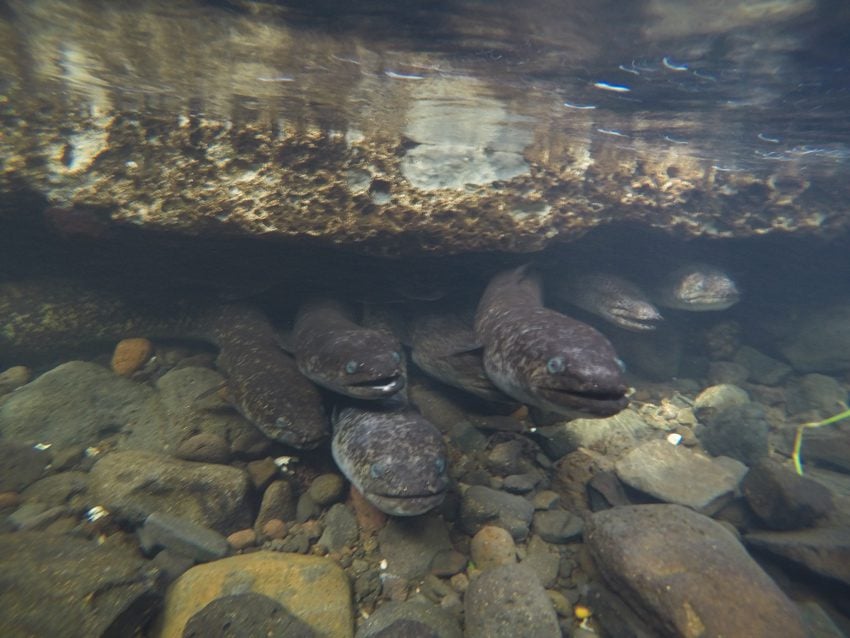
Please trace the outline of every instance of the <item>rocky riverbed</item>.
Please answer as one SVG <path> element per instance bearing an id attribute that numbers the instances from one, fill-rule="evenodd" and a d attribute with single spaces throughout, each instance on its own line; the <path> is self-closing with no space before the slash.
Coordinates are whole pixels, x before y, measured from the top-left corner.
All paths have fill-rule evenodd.
<path id="1" fill-rule="evenodd" d="M 614 417 L 551 423 L 523 409 L 504 415 L 411 369 L 409 400 L 440 429 L 449 445 L 452 487 L 442 506 L 419 518 L 388 518 L 351 489 L 333 464 L 327 447 L 300 454 L 268 440 L 228 406 L 211 353 L 196 346 L 135 339 L 83 361 L 68 361 L 34 373 L 20 366 L 3 372 L 0 405 L 1 572 L 17 584 L 0 589 L 3 635 L 129 635 L 136 631 L 158 636 L 453 636 L 728 635 L 841 636 L 850 626 L 847 592 L 850 587 L 850 479 L 847 450 L 850 430 L 842 423 L 807 432 L 804 447 L 805 477 L 797 476 L 788 457 L 795 425 L 841 411 L 848 392 L 844 372 L 823 374 L 849 347 L 841 332 L 828 329 L 844 306 L 838 305 L 782 324 L 784 361 L 744 342 L 740 326 L 720 314 L 686 336 L 699 344 L 677 359 L 677 377 L 659 381 L 638 367 L 628 378 L 633 388 L 630 407 Z M 669 356 L 677 340 L 660 334 L 646 344 L 643 335 L 625 337 L 633 345 Z"/>

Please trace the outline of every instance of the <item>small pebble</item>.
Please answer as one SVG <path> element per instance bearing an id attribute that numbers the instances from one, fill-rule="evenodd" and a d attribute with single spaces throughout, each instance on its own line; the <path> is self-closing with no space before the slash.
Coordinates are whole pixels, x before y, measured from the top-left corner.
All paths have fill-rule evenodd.
<path id="1" fill-rule="evenodd" d="M 326 506 L 338 502 L 343 497 L 345 484 L 342 478 L 338 475 L 329 473 L 318 476 L 313 481 L 308 489 L 308 493 L 315 503 L 321 506 Z"/>
<path id="2" fill-rule="evenodd" d="M 560 499 L 560 495 L 556 492 L 549 490 L 542 490 L 535 495 L 532 502 L 536 510 L 546 510 L 551 509 L 557 505 Z"/>
<path id="3" fill-rule="evenodd" d="M 237 531 L 227 536 L 227 541 L 232 548 L 237 551 L 243 550 L 256 544 L 257 538 L 256 532 L 252 529 L 249 528 Z"/>
<path id="4" fill-rule="evenodd" d="M 117 374 L 121 376 L 129 376 L 143 367 L 153 353 L 153 345 L 148 339 L 142 338 L 131 338 L 120 341 L 116 346 L 112 356 L 111 363 L 112 370 Z"/>
<path id="5" fill-rule="evenodd" d="M 547 594 L 552 602 L 557 614 L 562 617 L 572 617 L 574 613 L 572 604 L 568 598 L 558 590 L 547 590 Z"/>

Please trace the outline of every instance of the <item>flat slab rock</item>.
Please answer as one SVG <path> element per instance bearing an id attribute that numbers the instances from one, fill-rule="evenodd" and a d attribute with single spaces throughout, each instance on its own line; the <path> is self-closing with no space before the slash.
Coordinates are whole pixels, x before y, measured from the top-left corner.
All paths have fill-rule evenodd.
<path id="1" fill-rule="evenodd" d="M 807 635 L 796 607 L 748 554 L 735 536 L 719 523 L 688 508 L 677 505 L 658 504 L 620 507 L 592 514 L 586 528 L 585 540 L 605 580 L 635 610 L 654 625 L 662 636 L 729 636 L 802 638 Z"/>
<path id="2" fill-rule="evenodd" d="M 251 593 L 260 594 L 276 601 L 298 620 L 299 627 L 305 625 L 318 635 L 345 638 L 353 637 L 352 610 L 349 583 L 342 569 L 330 559 L 295 554 L 262 551 L 233 557 L 194 567 L 181 576 L 168 591 L 158 633 L 161 638 L 181 638 L 189 620 L 216 599 L 234 595 Z"/>
<path id="3" fill-rule="evenodd" d="M 237 468 L 213 464 L 192 463 L 153 453 L 137 451 L 116 451 L 106 455 L 95 464 L 90 473 L 90 490 L 94 500 L 130 523 L 139 525 L 153 512 L 177 516 L 226 535 L 251 525 L 251 515 L 248 501 L 249 481 L 246 473 Z"/>
<path id="4" fill-rule="evenodd" d="M 93 636 L 135 636 L 155 611 L 160 600 L 156 587 L 157 570 L 129 550 L 62 535 L 37 532 L 19 532 L 0 536 L 0 636 L 58 636 L 86 638 Z"/>
<path id="5" fill-rule="evenodd" d="M 709 458 L 680 446 L 675 446 L 664 440 L 654 440 L 640 445 L 618 460 L 615 466 L 618 477 L 629 486 L 667 503 L 684 505 L 707 514 L 714 513 L 723 503 L 723 499 L 735 490 L 747 472 L 747 467 L 738 461 L 725 457 Z"/>

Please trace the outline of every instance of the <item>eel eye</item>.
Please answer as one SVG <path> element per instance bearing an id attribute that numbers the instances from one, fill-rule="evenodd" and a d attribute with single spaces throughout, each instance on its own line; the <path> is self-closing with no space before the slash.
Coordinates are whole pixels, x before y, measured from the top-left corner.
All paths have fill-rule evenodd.
<path id="1" fill-rule="evenodd" d="M 381 478 L 385 474 L 386 470 L 385 466 L 381 463 L 375 463 L 370 466 L 370 474 L 372 478 L 377 479 Z"/>
<path id="2" fill-rule="evenodd" d="M 627 367 L 625 363 L 622 359 L 618 358 L 615 358 L 616 362 L 618 366 L 622 373 L 624 373 L 627 371 Z"/>
<path id="3" fill-rule="evenodd" d="M 435 468 L 438 474 L 443 474 L 446 469 L 446 459 L 442 457 L 435 458 Z"/>
<path id="4" fill-rule="evenodd" d="M 565 362 L 563 356 L 555 356 L 548 360 L 546 365 L 547 371 L 551 374 L 557 374 L 565 370 Z"/>
<path id="5" fill-rule="evenodd" d="M 345 369 L 346 373 L 351 374 L 355 373 L 359 369 L 359 365 L 357 361 L 352 359 L 348 361 L 345 365 Z"/>
<path id="6" fill-rule="evenodd" d="M 400 363 L 401 361 L 401 356 L 400 352 L 396 351 L 393 351 L 392 354 L 393 359 L 396 363 Z"/>

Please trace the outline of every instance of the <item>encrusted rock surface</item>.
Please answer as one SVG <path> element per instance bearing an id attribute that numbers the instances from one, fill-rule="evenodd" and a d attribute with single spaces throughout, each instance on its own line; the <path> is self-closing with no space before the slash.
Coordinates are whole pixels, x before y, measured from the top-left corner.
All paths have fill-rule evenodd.
<path id="1" fill-rule="evenodd" d="M 414 16 L 446 49 L 423 46 L 422 35 L 393 27 L 392 18 L 405 20 L 403 8 L 378 26 L 356 14 L 342 33 L 313 29 L 305 39 L 299 29 L 324 25 L 323 18 L 266 3 L 247 3 L 240 13 L 188 6 L 184 11 L 155 11 L 155 2 L 110 5 L 109 11 L 42 0 L 13 3 L 0 28 L 0 75 L 4 88 L 0 146 L 0 213 L 18 209 L 36 194 L 44 203 L 34 211 L 64 234 L 99 234 L 118 224 L 190 234 L 312 239 L 381 254 L 491 250 L 531 251 L 613 221 L 632 221 L 682 235 L 723 237 L 789 230 L 830 233 L 846 225 L 847 180 L 835 179 L 838 162 L 825 148 L 776 141 L 765 161 L 741 140 L 734 131 L 746 129 L 746 111 L 729 111 L 726 93 L 720 101 L 709 80 L 687 72 L 669 80 L 703 95 L 698 113 L 689 102 L 664 104 L 671 67 L 653 59 L 652 73 L 619 73 L 641 91 L 634 111 L 602 82 L 620 62 L 628 65 L 651 37 L 655 50 L 681 50 L 680 39 L 705 35 L 702 22 L 687 23 L 670 32 L 656 27 L 667 11 L 654 2 L 609 19 L 570 21 L 570 15 L 541 3 L 458 11 L 449 22 L 438 13 Z M 721 33 L 758 19 L 764 43 L 731 47 L 722 63 L 746 70 L 751 83 L 776 79 L 771 62 L 784 63 L 785 25 L 807 9 L 798 2 L 782 12 L 730 12 L 716 29 Z M 758 97 L 782 117 L 789 103 L 770 94 Z M 660 97 L 659 109 L 647 118 L 644 105 Z M 565 77 L 557 82 L 536 81 L 554 72 Z M 512 68 L 529 75 L 513 85 Z M 753 90 L 743 79 L 738 90 Z M 737 164 L 736 155 L 754 158 Z"/>

